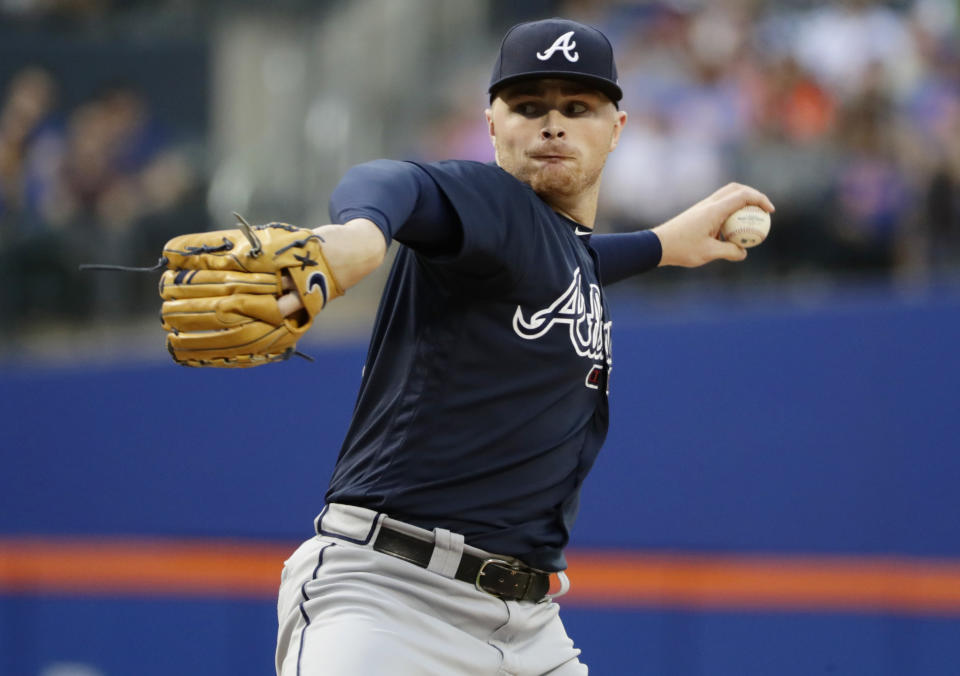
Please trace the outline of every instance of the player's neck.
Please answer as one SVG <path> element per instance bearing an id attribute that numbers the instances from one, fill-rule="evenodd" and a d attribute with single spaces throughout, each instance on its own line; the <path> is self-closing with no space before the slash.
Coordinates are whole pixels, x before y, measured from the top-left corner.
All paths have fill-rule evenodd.
<path id="1" fill-rule="evenodd" d="M 540 195 L 542 199 L 556 212 L 588 229 L 594 229 L 598 204 L 599 191 L 598 186 L 583 193 L 572 195 Z"/>

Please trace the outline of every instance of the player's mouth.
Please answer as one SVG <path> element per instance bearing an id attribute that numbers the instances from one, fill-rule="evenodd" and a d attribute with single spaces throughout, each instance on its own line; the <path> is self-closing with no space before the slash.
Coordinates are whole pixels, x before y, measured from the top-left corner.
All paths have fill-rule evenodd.
<path id="1" fill-rule="evenodd" d="M 528 156 L 535 160 L 548 163 L 559 163 L 568 160 L 574 159 L 575 153 L 564 145 L 563 143 L 546 143 L 531 151 L 527 151 Z"/>
<path id="2" fill-rule="evenodd" d="M 572 156 L 556 154 L 534 154 L 530 156 L 532 159 L 548 163 L 559 163 L 564 161 L 573 159 Z"/>

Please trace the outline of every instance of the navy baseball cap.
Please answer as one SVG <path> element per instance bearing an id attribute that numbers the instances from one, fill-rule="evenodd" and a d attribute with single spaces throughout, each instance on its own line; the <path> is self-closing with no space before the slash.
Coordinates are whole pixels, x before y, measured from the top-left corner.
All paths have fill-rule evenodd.
<path id="1" fill-rule="evenodd" d="M 611 44 L 604 34 L 592 27 L 573 21 L 557 18 L 518 24 L 510 29 L 503 39 L 488 90 L 492 100 L 500 88 L 521 80 L 537 78 L 558 78 L 582 81 L 602 92 L 616 104 L 622 98 Z"/>

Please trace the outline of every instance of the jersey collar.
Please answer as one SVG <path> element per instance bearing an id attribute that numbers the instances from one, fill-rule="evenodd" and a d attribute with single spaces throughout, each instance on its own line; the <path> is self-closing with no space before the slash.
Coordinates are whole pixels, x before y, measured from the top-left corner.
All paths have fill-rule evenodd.
<path id="1" fill-rule="evenodd" d="M 594 231 L 590 229 L 558 212 L 554 212 L 574 231 L 574 234 L 588 242 L 590 237 Z"/>

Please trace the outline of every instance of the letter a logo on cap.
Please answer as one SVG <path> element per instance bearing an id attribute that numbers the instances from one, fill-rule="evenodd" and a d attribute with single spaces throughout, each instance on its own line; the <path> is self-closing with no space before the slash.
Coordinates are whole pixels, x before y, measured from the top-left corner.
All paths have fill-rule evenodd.
<path id="1" fill-rule="evenodd" d="M 555 40 L 551 47 L 542 53 L 538 52 L 536 55 L 538 59 L 543 61 L 547 60 L 557 51 L 561 51 L 567 60 L 571 62 L 575 62 L 579 60 L 579 54 L 572 51 L 576 46 L 576 42 L 571 41 L 575 31 L 569 31 Z"/>

